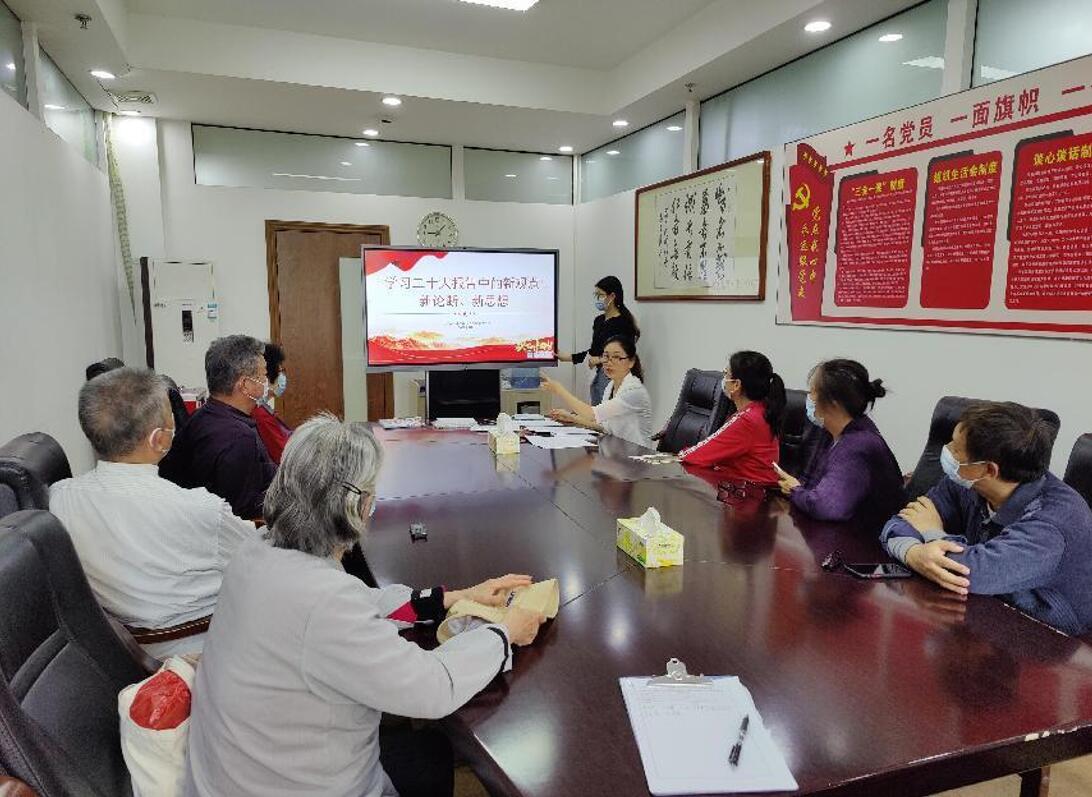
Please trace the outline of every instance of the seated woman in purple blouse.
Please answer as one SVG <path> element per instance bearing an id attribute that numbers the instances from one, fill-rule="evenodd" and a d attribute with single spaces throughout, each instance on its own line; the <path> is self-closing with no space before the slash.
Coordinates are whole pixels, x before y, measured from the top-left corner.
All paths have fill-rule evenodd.
<path id="1" fill-rule="evenodd" d="M 809 375 L 809 392 L 806 411 L 810 421 L 825 430 L 822 441 L 801 480 L 783 472 L 779 486 L 795 508 L 819 520 L 836 521 L 853 521 L 863 529 L 879 531 L 886 519 L 907 503 L 903 478 L 896 460 L 876 426 L 866 413 L 886 392 L 881 380 L 870 380 L 867 369 L 855 360 L 835 359 L 819 363 Z"/>

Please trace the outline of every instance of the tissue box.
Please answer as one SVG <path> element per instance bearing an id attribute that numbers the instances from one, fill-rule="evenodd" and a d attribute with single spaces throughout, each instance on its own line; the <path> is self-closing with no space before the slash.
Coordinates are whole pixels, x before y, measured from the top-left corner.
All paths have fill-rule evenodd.
<path id="1" fill-rule="evenodd" d="M 678 532 L 664 525 L 660 532 L 653 535 L 646 535 L 639 524 L 640 518 L 624 518 L 617 521 L 617 546 L 646 568 L 653 568 L 683 564 L 684 537 Z"/>
<path id="2" fill-rule="evenodd" d="M 498 455 L 503 455 L 518 454 L 520 450 L 520 436 L 515 432 L 501 432 L 497 429 L 491 429 L 488 433 L 488 444 L 491 451 Z"/>

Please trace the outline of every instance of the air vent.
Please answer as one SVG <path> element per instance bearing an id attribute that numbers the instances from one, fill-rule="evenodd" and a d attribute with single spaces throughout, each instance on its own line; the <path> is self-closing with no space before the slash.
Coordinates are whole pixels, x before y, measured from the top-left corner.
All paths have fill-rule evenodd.
<path id="1" fill-rule="evenodd" d="M 135 91 L 110 92 L 111 96 L 119 105 L 124 104 L 151 105 L 156 104 L 157 100 L 153 93 L 145 91 L 133 90 Z"/>

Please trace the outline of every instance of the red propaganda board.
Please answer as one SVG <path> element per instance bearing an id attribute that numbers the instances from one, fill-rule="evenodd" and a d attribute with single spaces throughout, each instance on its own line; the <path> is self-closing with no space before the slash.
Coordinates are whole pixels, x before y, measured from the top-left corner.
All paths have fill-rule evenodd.
<path id="1" fill-rule="evenodd" d="M 782 323 L 831 324 L 1092 338 L 1092 106 L 1092 59 L 1092 55 L 787 144 L 785 151 L 785 216 L 779 286 L 778 321 Z"/>

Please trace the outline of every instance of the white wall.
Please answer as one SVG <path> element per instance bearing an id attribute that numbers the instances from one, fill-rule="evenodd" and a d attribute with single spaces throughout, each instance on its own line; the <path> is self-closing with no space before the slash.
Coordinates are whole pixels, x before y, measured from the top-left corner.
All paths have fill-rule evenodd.
<path id="1" fill-rule="evenodd" d="M 766 298 L 761 304 L 746 302 L 647 302 L 630 304 L 643 331 L 639 347 L 658 425 L 665 421 L 674 406 L 686 368 L 722 369 L 733 350 L 752 349 L 766 353 L 789 387 L 804 388 L 808 370 L 819 360 L 843 355 L 861 361 L 890 388 L 890 394 L 877 402 L 874 416 L 905 472 L 913 468 L 924 444 L 932 409 L 940 395 L 954 395 L 1013 401 L 1054 410 L 1062 417 L 1062 427 L 1054 449 L 1053 470 L 1061 475 L 1076 437 L 1092 429 L 1092 343 L 1042 338 L 777 325 L 775 319 L 782 193 L 782 157 L 775 151 L 772 172 Z M 575 213 L 577 262 L 574 317 L 577 333 L 589 338 L 594 310 L 590 298 L 593 282 L 611 272 L 620 277 L 628 296 L 632 293 L 634 199 L 632 191 L 577 206 Z"/>
<path id="2" fill-rule="evenodd" d="M 573 293 L 573 207 L 566 205 L 466 201 L 196 185 L 194 181 L 192 141 L 188 122 L 160 121 L 158 139 L 141 152 L 129 147 L 118 156 L 147 163 L 158 157 L 162 204 L 163 252 L 143 252 L 136 247 L 138 239 L 154 249 L 157 238 L 134 229 L 134 255 L 159 254 L 183 260 L 210 260 L 214 263 L 223 334 L 246 333 L 267 339 L 269 332 L 265 230 L 266 219 L 388 225 L 393 245 L 416 245 L 416 225 L 426 213 L 437 209 L 452 216 L 460 227 L 460 245 L 491 247 L 519 246 L 558 249 L 560 253 L 559 345 L 565 350 L 573 347 L 570 297 Z M 148 169 L 132 164 L 122 169 L 127 195 L 155 197 Z"/>
<path id="3" fill-rule="evenodd" d="M 121 355 L 118 274 L 107 176 L 3 93 L 0 97 L 0 241 L 0 380 L 3 387 L 3 410 L 0 414 L 0 442 L 27 431 L 45 431 L 60 440 L 76 473 L 91 467 L 94 458 L 77 422 L 76 401 L 86 365 L 103 357 Z"/>

